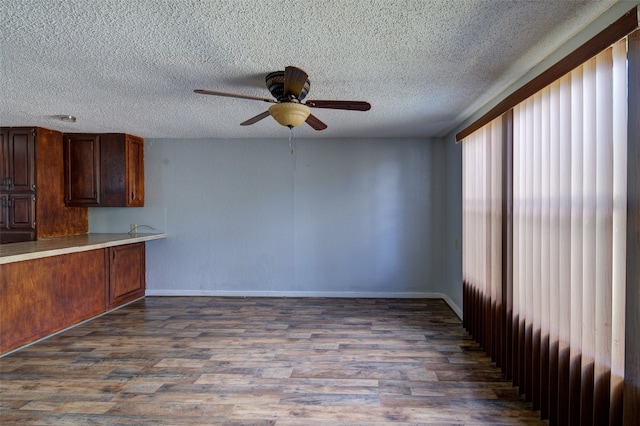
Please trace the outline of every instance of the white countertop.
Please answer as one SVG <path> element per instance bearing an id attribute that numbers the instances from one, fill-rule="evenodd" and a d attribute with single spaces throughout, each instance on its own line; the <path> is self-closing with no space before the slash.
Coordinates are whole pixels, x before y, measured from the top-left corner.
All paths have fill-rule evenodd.
<path id="1" fill-rule="evenodd" d="M 166 238 L 168 236 L 163 233 L 137 233 L 130 235 L 127 233 L 116 234 L 110 233 L 91 233 L 79 235 L 45 238 L 33 241 L 5 244 L 0 245 L 0 264 L 10 263 L 27 260 L 72 253 L 104 248 L 113 246 L 129 244 Z"/>

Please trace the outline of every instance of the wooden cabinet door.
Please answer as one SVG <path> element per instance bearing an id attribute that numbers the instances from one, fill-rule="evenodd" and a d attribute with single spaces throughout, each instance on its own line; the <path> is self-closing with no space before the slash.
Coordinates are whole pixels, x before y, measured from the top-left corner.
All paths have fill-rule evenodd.
<path id="1" fill-rule="evenodd" d="M 18 129 L 9 129 L 8 133 L 7 148 L 7 157 L 8 175 L 5 182 L 6 189 L 13 192 L 33 192 L 36 188 L 36 172 L 35 167 L 36 163 L 35 142 L 35 129 L 31 128 L 20 128 Z"/>
<path id="2" fill-rule="evenodd" d="M 145 292 L 145 243 L 136 243 L 112 247 L 109 248 L 109 298 L 108 309 L 112 309 L 120 305 L 144 296 Z"/>
<path id="3" fill-rule="evenodd" d="M 93 134 L 66 134 L 64 137 L 64 146 L 65 192 L 65 204 L 69 206 L 77 206 L 81 207 L 90 206 L 98 206 L 100 203 L 100 136 Z"/>
<path id="4" fill-rule="evenodd" d="M 9 228 L 16 230 L 35 230 L 36 225 L 35 218 L 35 206 L 36 198 L 34 194 L 10 194 L 9 199 Z"/>
<path id="5" fill-rule="evenodd" d="M 127 134 L 126 139 L 127 158 L 126 162 L 127 172 L 127 205 L 133 207 L 144 207 L 144 140 Z"/>
<path id="6" fill-rule="evenodd" d="M 0 216 L 1 227 L 0 232 L 0 243 L 9 243 L 36 240 L 36 227 L 35 214 L 36 210 L 35 201 L 35 194 L 16 194 L 10 193 L 0 196 L 2 204 L 2 212 Z"/>

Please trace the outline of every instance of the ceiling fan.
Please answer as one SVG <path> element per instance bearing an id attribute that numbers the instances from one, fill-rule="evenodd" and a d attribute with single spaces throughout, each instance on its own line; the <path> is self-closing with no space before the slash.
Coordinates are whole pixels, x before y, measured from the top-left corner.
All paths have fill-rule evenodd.
<path id="1" fill-rule="evenodd" d="M 310 90 L 310 83 L 307 73 L 302 69 L 292 66 L 287 66 L 284 71 L 278 71 L 270 73 L 265 78 L 266 86 L 275 99 L 203 89 L 194 90 L 194 93 L 263 101 L 274 104 L 266 111 L 241 123 L 244 126 L 253 124 L 271 115 L 279 124 L 291 128 L 298 126 L 305 122 L 316 130 L 325 130 L 328 126 L 312 114 L 310 108 L 320 108 L 359 111 L 367 111 L 372 107 L 368 102 L 362 101 L 328 100 L 309 100 L 302 102 Z"/>

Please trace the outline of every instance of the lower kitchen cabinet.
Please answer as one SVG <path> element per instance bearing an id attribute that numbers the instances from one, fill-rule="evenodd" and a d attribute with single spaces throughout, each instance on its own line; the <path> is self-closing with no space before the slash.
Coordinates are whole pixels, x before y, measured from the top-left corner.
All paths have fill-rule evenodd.
<path id="1" fill-rule="evenodd" d="M 144 296 L 145 292 L 145 243 L 137 243 L 111 247 L 109 249 L 109 300 L 108 309 L 112 309 L 120 305 Z"/>
<path id="2" fill-rule="evenodd" d="M 0 194 L 0 243 L 6 243 L 26 241 L 32 241 L 36 239 L 36 223 L 35 216 L 36 210 L 35 206 L 37 197 L 33 194 L 6 194 Z"/>
<path id="3" fill-rule="evenodd" d="M 134 243 L 8 263 L 0 264 L 0 354 L 10 351 L 141 297 L 145 295 L 145 242 Z"/>

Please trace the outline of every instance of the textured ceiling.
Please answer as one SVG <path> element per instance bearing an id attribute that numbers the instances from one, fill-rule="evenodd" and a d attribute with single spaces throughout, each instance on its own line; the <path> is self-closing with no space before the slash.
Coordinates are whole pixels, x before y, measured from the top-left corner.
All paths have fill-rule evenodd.
<path id="1" fill-rule="evenodd" d="M 258 138 L 287 136 L 288 130 L 269 118 L 243 128 L 239 123 L 267 109 L 269 103 L 194 94 L 193 89 L 209 89 L 270 97 L 263 80 L 266 74 L 292 64 L 307 70 L 311 84 L 309 99 L 367 100 L 373 105 L 368 113 L 314 109 L 313 113 L 330 126 L 320 133 L 305 125 L 295 129 L 297 137 L 427 137 L 444 135 L 611 6 L 616 0 L 590 1 L 562 0 L 429 0 L 254 0 L 220 1 L 198 0 L 0 0 L 2 19 L 0 46 L 0 125 L 33 125 L 73 132 L 126 132 L 148 138 Z M 65 124 L 52 117 L 58 114 L 72 114 L 79 118 L 75 124 Z"/>

